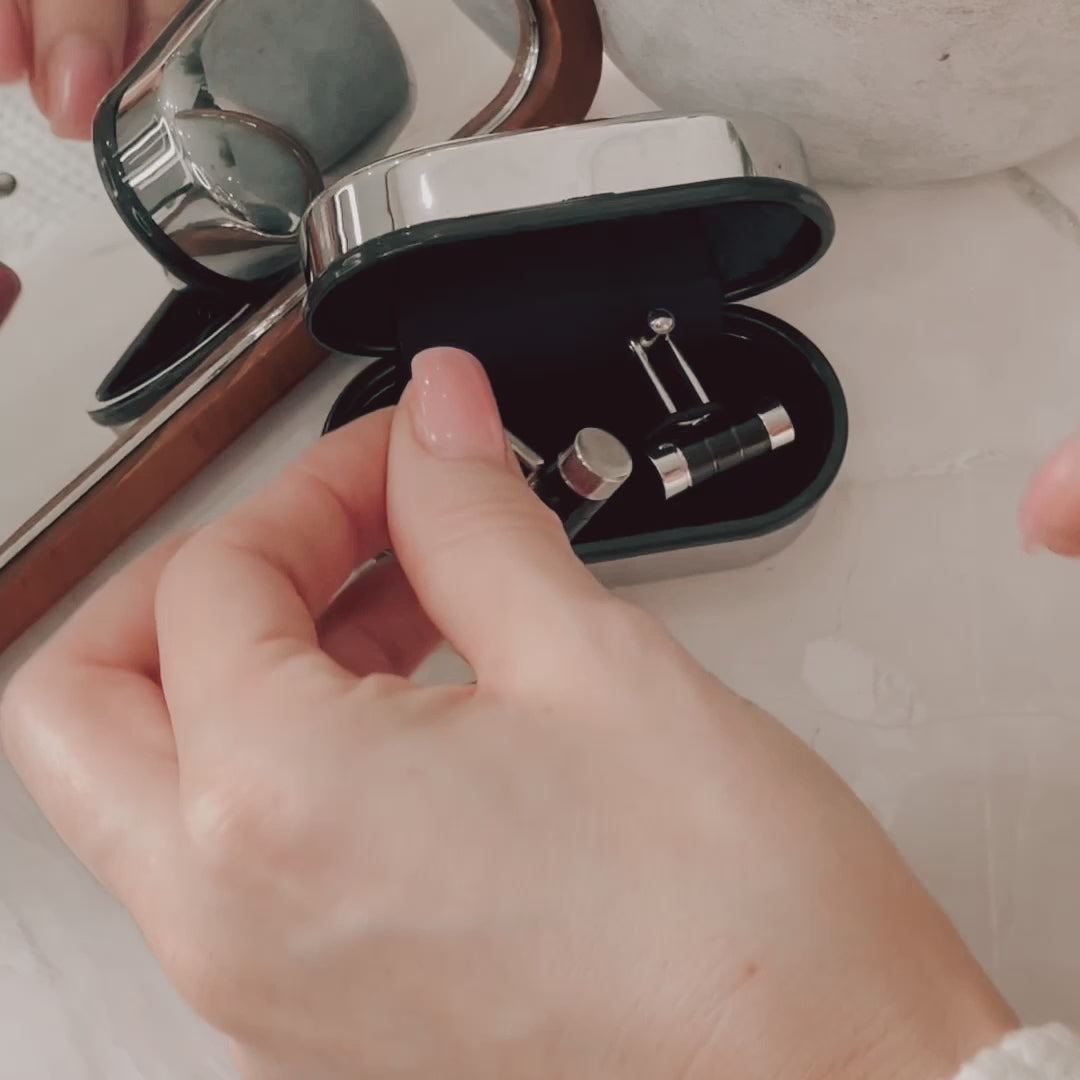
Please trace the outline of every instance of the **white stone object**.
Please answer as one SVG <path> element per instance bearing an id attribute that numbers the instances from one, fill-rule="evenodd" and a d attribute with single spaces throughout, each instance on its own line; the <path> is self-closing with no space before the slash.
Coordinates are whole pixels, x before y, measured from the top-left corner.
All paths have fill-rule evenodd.
<path id="1" fill-rule="evenodd" d="M 1072 0 L 599 0 L 609 52 L 631 80 L 665 110 L 763 111 L 789 123 L 803 136 L 818 179 L 848 183 L 904 183 L 979 175 L 1028 160 L 1080 136 L 1080 5 Z"/>

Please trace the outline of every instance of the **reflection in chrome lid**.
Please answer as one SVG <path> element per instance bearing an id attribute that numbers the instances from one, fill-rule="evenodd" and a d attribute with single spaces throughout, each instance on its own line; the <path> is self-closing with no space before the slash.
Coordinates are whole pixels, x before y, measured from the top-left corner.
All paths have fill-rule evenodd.
<path id="1" fill-rule="evenodd" d="M 95 123 L 95 149 L 106 186 L 127 224 L 174 275 L 191 284 L 227 287 L 230 282 L 259 282 L 294 269 L 298 260 L 296 238 L 301 215 L 327 182 L 395 151 L 446 140 L 478 123 L 480 130 L 493 130 L 521 100 L 535 74 L 539 43 L 533 0 L 492 0 L 509 8 L 523 30 L 518 55 L 508 57 L 450 0 L 325 0 L 313 5 L 298 5 L 292 0 L 195 0 L 187 5 L 146 55 L 104 101 Z M 454 64 L 455 49 L 468 58 L 468 64 Z"/>

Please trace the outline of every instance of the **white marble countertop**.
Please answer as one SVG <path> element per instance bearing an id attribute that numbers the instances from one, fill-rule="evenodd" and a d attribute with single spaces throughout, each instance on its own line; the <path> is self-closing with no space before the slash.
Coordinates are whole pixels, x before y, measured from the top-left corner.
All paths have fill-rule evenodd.
<path id="1" fill-rule="evenodd" d="M 1025 485 L 1039 460 L 1080 422 L 1080 146 L 1018 171 L 967 183 L 912 190 L 828 191 L 840 227 L 834 251 L 811 273 L 760 302 L 813 337 L 835 364 L 850 399 L 852 438 L 846 468 L 808 532 L 789 551 L 754 569 L 627 589 L 627 595 L 664 619 L 703 663 L 781 717 L 831 761 L 875 811 L 1025 1019 L 1080 1022 L 1080 842 L 1080 665 L 1074 660 L 1080 628 L 1080 567 L 1021 553 L 1015 513 Z M 63 851 L 8 771 L 0 769 L 0 1080 L 197 1080 L 231 1076 L 223 1048 L 173 997 L 128 920 Z M 166 531 L 204 520 L 235 502 L 308 444 L 353 365 L 334 360 L 266 417 L 121 551 L 86 589 Z M 80 594 L 0 662 L 0 679 Z M 608 85 L 599 111 L 626 111 L 628 98 Z"/>

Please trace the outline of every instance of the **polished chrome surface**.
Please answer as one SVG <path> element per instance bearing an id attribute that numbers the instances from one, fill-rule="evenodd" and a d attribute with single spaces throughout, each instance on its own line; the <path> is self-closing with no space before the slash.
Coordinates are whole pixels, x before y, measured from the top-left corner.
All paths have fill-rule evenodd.
<path id="1" fill-rule="evenodd" d="M 667 311 L 662 309 L 650 313 L 649 320 L 649 325 L 650 329 L 656 337 L 664 336 L 668 336 L 674 332 L 676 322 L 673 315 Z"/>
<path id="2" fill-rule="evenodd" d="M 659 385 L 659 380 L 648 358 L 648 351 L 661 341 L 665 343 L 675 358 L 684 375 L 698 397 L 701 404 L 711 404 L 709 397 L 695 372 L 673 339 L 677 323 L 672 313 L 663 309 L 650 313 L 649 324 L 654 336 L 652 338 L 642 339 L 632 347 L 642 362 L 655 385 Z M 669 404 L 671 400 L 664 390 L 663 397 L 670 412 L 674 412 L 674 406 Z"/>
<path id="3" fill-rule="evenodd" d="M 790 445 L 796 441 L 796 430 L 789 414 L 783 406 L 776 406 L 758 416 L 761 421 L 769 438 L 771 449 L 775 451 Z"/>
<path id="4" fill-rule="evenodd" d="M 682 352 L 670 335 L 665 335 L 665 341 L 678 363 L 685 376 L 691 385 L 702 404 L 710 404 L 710 399 L 694 370 L 690 365 Z"/>
<path id="5" fill-rule="evenodd" d="M 683 452 L 676 445 L 668 444 L 660 448 L 649 456 L 661 479 L 666 499 L 670 500 L 690 490 L 693 486 L 693 479 L 689 465 Z"/>
<path id="6" fill-rule="evenodd" d="M 802 145 L 790 128 L 764 117 L 727 118 L 711 115 L 669 116 L 651 115 L 593 122 L 572 127 L 493 135 L 439 145 L 386 158 L 347 176 L 316 198 L 305 216 L 301 234 L 305 272 L 311 283 L 340 261 L 371 242 L 400 231 L 491 214 L 533 209 L 604 194 L 627 194 L 726 178 L 765 176 L 810 185 L 809 171 Z"/>
<path id="7" fill-rule="evenodd" d="M 658 375 L 650 360 L 644 339 L 636 339 L 629 342 L 629 347 L 639 361 L 665 408 L 669 414 L 674 415 L 677 411 L 676 405 Z"/>
<path id="8" fill-rule="evenodd" d="M 519 107 L 536 74 L 540 49 L 538 19 L 531 0 L 502 0 L 519 27 L 518 50 L 510 57 L 486 39 L 452 0 L 320 0 L 319 5 L 296 5 L 290 0 L 194 0 L 111 98 L 105 101 L 96 131 L 97 154 L 120 212 L 174 273 L 189 281 L 208 276 L 251 283 L 288 270 L 298 261 L 296 237 L 303 212 L 326 184 L 388 154 L 449 139 L 464 129 L 492 131 Z M 458 54 L 468 56 L 467 68 L 455 62 Z"/>
<path id="9" fill-rule="evenodd" d="M 610 433 L 597 428 L 586 428 L 578 434 L 573 445 L 560 456 L 558 463 L 559 471 L 568 488 L 576 494 L 592 502 L 606 502 L 616 494 L 633 473 L 633 459 L 626 447 Z"/>
<path id="10" fill-rule="evenodd" d="M 598 557 L 590 545 L 584 545 L 579 552 L 590 561 L 590 569 L 605 586 L 613 589 L 694 577 L 753 566 L 782 552 L 798 540 L 814 521 L 816 512 L 812 510 L 802 517 L 775 531 L 731 541 L 663 550 L 621 559 L 612 559 L 602 562 L 592 561 Z"/>
<path id="11" fill-rule="evenodd" d="M 544 458 L 515 435 L 507 432 L 507 436 L 511 449 L 527 477 L 531 477 L 541 469 L 545 464 Z"/>
<path id="12" fill-rule="evenodd" d="M 664 444 L 650 454 L 650 459 L 662 481 L 666 498 L 670 500 L 696 486 L 684 449 L 672 444 Z M 756 417 L 768 439 L 768 450 L 775 451 L 794 444 L 796 438 L 796 431 L 790 415 L 782 405 L 776 405 Z M 767 452 L 763 441 L 751 449 L 750 457 Z M 746 460 L 747 448 L 744 447 L 742 460 Z M 737 434 L 742 428 L 732 429 L 738 439 Z"/>

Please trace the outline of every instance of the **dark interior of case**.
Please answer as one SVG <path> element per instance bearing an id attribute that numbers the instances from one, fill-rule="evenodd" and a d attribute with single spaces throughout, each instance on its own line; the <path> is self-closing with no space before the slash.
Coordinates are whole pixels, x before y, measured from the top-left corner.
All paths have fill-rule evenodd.
<path id="1" fill-rule="evenodd" d="M 398 401 L 409 376 L 406 359 L 427 346 L 451 345 L 471 351 L 481 360 L 491 379 L 506 427 L 549 460 L 571 444 L 577 432 L 586 425 L 603 428 L 620 438 L 635 455 L 635 475 L 578 539 L 579 554 L 591 561 L 756 537 L 787 526 L 813 509 L 835 478 L 847 447 L 847 415 L 843 392 L 832 368 L 816 346 L 792 326 L 732 299 L 754 295 L 802 272 L 822 255 L 832 238 L 832 219 L 825 204 L 805 188 L 782 181 L 738 180 L 649 195 L 648 199 L 593 199 L 525 215 L 496 215 L 459 223 L 430 236 L 394 236 L 337 266 L 312 287 L 308 311 L 310 328 L 325 345 L 350 354 L 387 353 L 363 371 L 336 404 L 328 429 Z M 628 343 L 648 333 L 648 314 L 660 307 L 676 317 L 675 339 L 719 411 L 708 420 L 708 431 L 745 421 L 777 402 L 789 411 L 796 433 L 795 443 L 668 502 L 647 453 L 668 413 Z M 699 402 L 668 350 L 661 346 L 649 354 L 680 411 Z"/>

